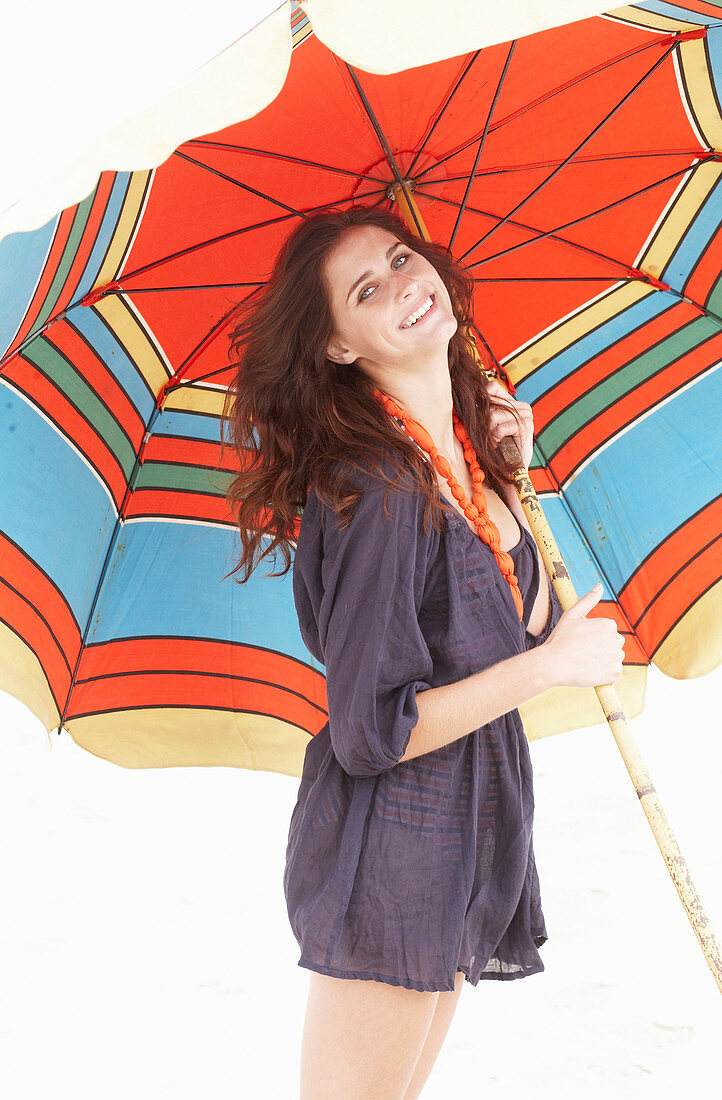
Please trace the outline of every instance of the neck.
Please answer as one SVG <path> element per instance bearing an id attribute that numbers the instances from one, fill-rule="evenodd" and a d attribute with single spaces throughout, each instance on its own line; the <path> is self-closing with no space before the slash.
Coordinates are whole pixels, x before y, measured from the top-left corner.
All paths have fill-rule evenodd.
<path id="1" fill-rule="evenodd" d="M 379 381 L 378 387 L 400 405 L 406 414 L 419 422 L 431 436 L 440 453 L 453 464 L 463 460 L 463 447 L 453 431 L 453 400 L 450 376 L 447 368 L 444 372 L 436 372 L 431 378 L 421 379 L 417 376 L 396 377 L 385 385 Z"/>

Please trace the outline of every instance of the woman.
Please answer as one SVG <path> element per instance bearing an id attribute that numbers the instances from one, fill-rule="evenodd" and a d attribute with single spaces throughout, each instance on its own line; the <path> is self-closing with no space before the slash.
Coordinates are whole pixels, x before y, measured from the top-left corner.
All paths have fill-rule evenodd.
<path id="1" fill-rule="evenodd" d="M 551 686 L 615 683 L 622 673 L 623 641 L 611 619 L 585 617 L 602 595 L 598 584 L 563 615 L 496 444 L 513 433 L 527 466 L 532 454 L 532 410 L 480 373 L 461 331 L 469 321 L 473 283 L 444 247 L 415 238 L 395 216 L 368 207 L 311 216 L 287 239 L 263 296 L 233 333 L 234 349 L 242 347 L 228 421 L 245 468 L 228 492 L 238 514 L 245 581 L 260 558 L 281 549 L 288 571 L 297 512 L 303 510 L 294 559 L 293 589 L 302 637 L 313 656 L 325 664 L 329 722 L 309 742 L 289 831 L 284 884 L 289 916 L 310 981 L 301 1053 L 301 1100 L 410 1100 L 419 1096 L 448 1030 L 464 980 L 521 978 L 544 969 L 537 949 L 547 939 L 532 845 L 533 791 L 529 750 L 517 707 Z"/>

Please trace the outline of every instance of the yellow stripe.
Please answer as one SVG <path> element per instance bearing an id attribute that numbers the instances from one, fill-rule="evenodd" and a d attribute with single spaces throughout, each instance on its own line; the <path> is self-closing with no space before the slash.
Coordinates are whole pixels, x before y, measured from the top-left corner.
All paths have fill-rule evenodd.
<path id="1" fill-rule="evenodd" d="M 157 396 L 169 377 L 169 372 L 141 324 L 120 295 L 112 294 L 99 300 L 95 307 L 105 320 L 141 373 L 153 394 Z"/>
<path id="2" fill-rule="evenodd" d="M 189 385 L 180 386 L 170 391 L 163 405 L 164 410 L 175 409 L 216 415 L 221 416 L 226 395 L 225 391 L 208 390 L 198 386 Z"/>
<path id="3" fill-rule="evenodd" d="M 152 170 L 132 172 L 131 178 L 110 245 L 95 283 L 94 289 L 105 285 L 116 278 L 126 252 L 129 241 L 137 225 L 138 214 L 142 204 Z"/>
<path id="4" fill-rule="evenodd" d="M 515 386 L 535 370 L 561 353 L 590 331 L 621 313 L 655 290 L 641 282 L 627 282 L 599 301 L 592 303 L 585 309 L 536 341 L 503 364 Z"/>
<path id="5" fill-rule="evenodd" d="M 58 727 L 60 716 L 48 684 L 47 678 L 35 654 L 17 634 L 0 621 L 0 650 L 2 657 L 0 664 L 0 690 L 5 691 L 24 704 L 43 725 L 48 732 Z"/>
<path id="6" fill-rule="evenodd" d="M 314 32 L 309 20 L 304 24 L 295 29 L 292 35 L 292 48 L 295 48 L 311 34 Z"/>
<path id="7" fill-rule="evenodd" d="M 718 150 L 722 149 L 722 121 L 715 98 L 705 47 L 705 39 L 696 39 L 681 43 L 679 47 L 681 60 L 692 108 L 698 124 L 710 148 Z"/>
<path id="8" fill-rule="evenodd" d="M 664 269 L 686 230 L 718 180 L 722 171 L 722 165 L 712 162 L 703 162 L 696 167 L 690 179 L 670 208 L 666 216 L 658 228 L 640 263 L 640 268 L 657 278 Z"/>
<path id="9" fill-rule="evenodd" d="M 99 757 L 126 768 L 151 768 L 197 766 L 224 766 L 274 772 L 300 778 L 309 735 L 292 724 L 268 716 L 227 710 L 161 707 L 106 713 L 70 720 L 66 727 L 76 744 Z"/>
<path id="10" fill-rule="evenodd" d="M 697 600 L 653 655 L 653 663 L 665 674 L 676 679 L 688 679 L 705 675 L 722 663 L 722 581 L 720 580 Z M 699 639 L 704 639 L 703 647 L 700 647 Z"/>

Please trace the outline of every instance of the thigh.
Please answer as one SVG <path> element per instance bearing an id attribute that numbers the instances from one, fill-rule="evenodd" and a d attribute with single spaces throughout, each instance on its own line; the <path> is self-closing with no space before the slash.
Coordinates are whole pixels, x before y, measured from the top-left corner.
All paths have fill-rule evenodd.
<path id="1" fill-rule="evenodd" d="M 465 980 L 464 973 L 458 970 L 455 979 L 455 990 L 439 992 L 435 1012 L 424 1045 L 410 1081 L 402 1100 L 417 1100 L 431 1072 L 448 1033 Z"/>
<path id="2" fill-rule="evenodd" d="M 308 999 L 302 1039 L 300 1100 L 369 1100 L 402 1100 L 427 1036 L 440 993 L 416 991 L 373 980 L 340 979 L 311 971 Z"/>

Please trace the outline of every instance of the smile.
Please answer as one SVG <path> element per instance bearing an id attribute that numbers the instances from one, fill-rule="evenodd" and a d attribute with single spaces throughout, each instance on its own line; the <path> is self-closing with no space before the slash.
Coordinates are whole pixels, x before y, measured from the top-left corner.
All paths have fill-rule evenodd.
<path id="1" fill-rule="evenodd" d="M 413 313 L 409 314 L 399 327 L 402 328 L 408 328 L 417 323 L 431 311 L 435 303 L 434 296 L 429 294 L 421 303 Z"/>

